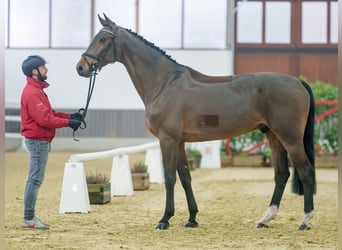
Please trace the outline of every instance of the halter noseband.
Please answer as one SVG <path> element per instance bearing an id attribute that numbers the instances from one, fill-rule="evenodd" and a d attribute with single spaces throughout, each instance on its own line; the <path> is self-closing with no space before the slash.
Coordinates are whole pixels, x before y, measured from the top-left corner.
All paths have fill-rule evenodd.
<path id="1" fill-rule="evenodd" d="M 88 65 L 90 71 L 92 72 L 98 70 L 96 69 L 101 69 L 103 61 L 104 58 L 112 46 L 114 47 L 114 58 L 113 62 L 115 62 L 117 58 L 116 43 L 116 39 L 119 27 L 117 25 L 114 32 L 105 29 L 101 29 L 102 33 L 103 32 L 109 33 L 112 37 L 111 41 L 108 44 L 103 51 L 100 52 L 99 55 L 94 55 L 86 52 L 82 54 L 82 56 L 85 60 Z M 89 63 L 86 57 L 89 57 L 96 60 L 98 62 L 94 63 Z"/>

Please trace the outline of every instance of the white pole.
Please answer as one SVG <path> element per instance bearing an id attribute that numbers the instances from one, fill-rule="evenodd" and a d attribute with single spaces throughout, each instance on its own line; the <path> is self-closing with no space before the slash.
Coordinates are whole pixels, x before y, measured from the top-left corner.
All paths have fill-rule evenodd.
<path id="1" fill-rule="evenodd" d="M 71 155 L 69 159 L 69 162 L 78 162 L 96 159 L 103 158 L 112 157 L 118 155 L 142 152 L 152 148 L 159 147 L 159 142 L 152 142 L 146 144 L 135 146 L 118 148 L 116 149 L 105 151 L 91 153 L 75 154 Z"/>

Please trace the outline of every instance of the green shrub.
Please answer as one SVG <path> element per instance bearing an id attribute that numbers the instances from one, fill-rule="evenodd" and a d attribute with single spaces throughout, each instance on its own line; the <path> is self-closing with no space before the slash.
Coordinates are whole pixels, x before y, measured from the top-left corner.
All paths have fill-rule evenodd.
<path id="1" fill-rule="evenodd" d="M 186 154 L 193 155 L 191 156 L 197 157 L 201 157 L 201 152 L 199 150 L 190 148 L 186 148 Z"/>
<path id="2" fill-rule="evenodd" d="M 338 149 L 338 116 L 337 112 L 336 112 L 320 120 L 315 122 L 315 134 L 314 136 L 315 144 L 332 153 L 337 153 Z M 314 95 L 315 100 L 338 100 L 338 88 L 330 84 L 319 81 L 313 83 L 309 83 Z M 315 114 L 316 116 L 329 110 L 334 107 L 330 105 L 315 105 Z M 306 80 L 305 78 L 301 76 L 301 79 Z"/>

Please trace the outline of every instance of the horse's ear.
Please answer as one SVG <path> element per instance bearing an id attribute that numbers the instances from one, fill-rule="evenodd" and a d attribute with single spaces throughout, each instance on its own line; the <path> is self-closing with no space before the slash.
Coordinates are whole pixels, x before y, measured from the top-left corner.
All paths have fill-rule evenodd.
<path id="1" fill-rule="evenodd" d="M 105 13 L 103 13 L 104 17 L 105 17 L 105 21 L 107 24 L 109 26 L 113 29 L 116 25 L 111 19 L 107 17 Z"/>
<path id="2" fill-rule="evenodd" d="M 98 13 L 98 18 L 100 22 L 102 25 L 103 26 L 108 26 L 108 24 L 107 20 L 103 19 Z"/>

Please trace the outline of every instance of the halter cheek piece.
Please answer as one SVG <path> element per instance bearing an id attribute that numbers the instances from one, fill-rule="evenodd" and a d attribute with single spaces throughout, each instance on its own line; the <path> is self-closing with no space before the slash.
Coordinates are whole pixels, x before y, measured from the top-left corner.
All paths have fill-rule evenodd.
<path id="1" fill-rule="evenodd" d="M 116 39 L 119 27 L 117 26 L 114 31 L 114 32 L 104 29 L 101 29 L 102 33 L 103 32 L 109 33 L 112 37 L 111 41 L 108 44 L 103 51 L 100 52 L 99 55 L 94 55 L 87 52 L 83 53 L 82 56 L 85 60 L 88 65 L 90 71 L 92 72 L 102 68 L 104 58 L 113 45 L 114 49 L 114 58 L 113 62 L 115 62 L 117 58 L 116 43 Z M 87 57 L 91 58 L 96 60 L 98 62 L 93 63 L 89 63 L 89 62 L 87 59 Z"/>

